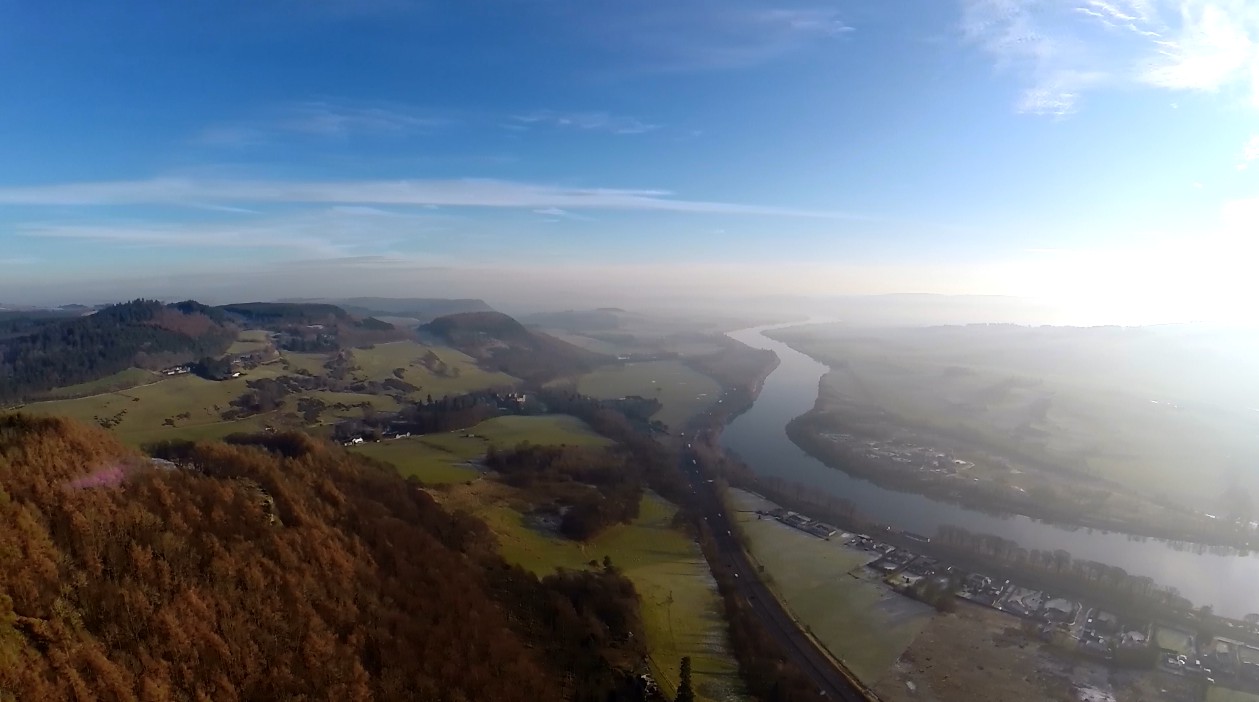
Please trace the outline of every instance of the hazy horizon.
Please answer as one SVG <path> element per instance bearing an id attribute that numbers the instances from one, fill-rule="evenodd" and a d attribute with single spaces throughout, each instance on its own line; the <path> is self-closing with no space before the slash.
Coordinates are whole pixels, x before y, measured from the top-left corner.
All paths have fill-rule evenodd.
<path id="1" fill-rule="evenodd" d="M 898 10 L 879 3 L 684 0 L 664 5 L 492 3 L 487 7 L 394 0 L 271 2 L 153 8 L 125 2 L 72 11 L 51 5 L 0 5 L 0 61 L 12 67 L 0 129 L 0 299 L 12 303 L 157 296 L 225 299 L 360 295 L 487 297 L 551 308 L 577 298 L 607 304 L 676 298 L 820 297 L 897 293 L 1017 296 L 1075 323 L 1258 322 L 1259 280 L 1253 274 L 1259 213 L 1259 15 L 1239 0 L 916 1 Z"/>

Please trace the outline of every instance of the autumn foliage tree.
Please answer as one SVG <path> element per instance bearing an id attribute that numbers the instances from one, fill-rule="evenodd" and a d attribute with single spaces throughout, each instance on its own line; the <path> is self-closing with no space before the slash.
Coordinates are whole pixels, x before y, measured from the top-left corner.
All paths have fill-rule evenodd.
<path id="1" fill-rule="evenodd" d="M 0 416 L 0 634 L 0 700 L 436 700 L 448 702 L 623 699 L 612 653 L 632 658 L 637 609 L 633 586 L 616 572 L 573 574 L 541 580 L 498 559 L 484 524 L 470 517 L 445 513 L 417 483 L 404 481 L 391 470 L 300 435 L 267 435 L 223 443 L 166 445 L 160 452 L 177 466 L 157 465 L 125 448 L 105 432 L 61 419 Z M 582 677 L 566 675 L 580 661 Z"/>

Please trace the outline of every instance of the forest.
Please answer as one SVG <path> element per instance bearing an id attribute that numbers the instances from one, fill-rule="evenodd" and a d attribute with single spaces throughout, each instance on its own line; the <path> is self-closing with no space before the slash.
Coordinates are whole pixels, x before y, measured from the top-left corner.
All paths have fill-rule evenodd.
<path id="1" fill-rule="evenodd" d="M 630 522 L 637 517 L 642 495 L 642 470 L 623 449 L 562 446 L 539 446 L 526 443 L 508 451 L 499 451 L 491 447 L 485 458 L 485 466 L 499 473 L 507 484 L 523 489 L 536 496 L 554 501 L 563 509 L 559 529 L 567 538 L 586 541 L 614 524 Z"/>
<path id="2" fill-rule="evenodd" d="M 0 416 L 0 581 L 0 700 L 406 700 L 642 700 L 629 671 L 642 657 L 635 588 L 609 561 L 602 570 L 558 573 L 542 579 L 502 561 L 484 524 L 471 516 L 444 512 L 417 482 L 401 479 L 392 469 L 297 433 L 239 436 L 230 443 L 169 443 L 153 448 L 161 463 L 125 448 L 107 433 L 62 419 Z"/>
<path id="3" fill-rule="evenodd" d="M 155 369 L 208 356 L 222 355 L 235 338 L 235 330 L 182 303 L 169 305 L 149 300 L 136 300 L 104 308 L 90 315 L 70 318 L 50 318 L 18 335 L 0 338 L 0 402 L 16 402 L 57 387 L 87 382 L 136 366 Z"/>
<path id="4" fill-rule="evenodd" d="M 642 472 L 644 483 L 662 497 L 684 507 L 690 502 L 691 496 L 685 481 L 677 467 L 682 459 L 676 448 L 656 440 L 638 417 L 639 402 L 597 399 L 561 388 L 545 388 L 535 393 L 551 412 L 572 415 L 586 422 L 594 431 L 624 447 Z"/>
<path id="5" fill-rule="evenodd" d="M 489 370 L 500 371 L 532 383 L 541 383 L 561 376 L 574 375 L 588 371 L 600 363 L 611 362 L 610 358 L 578 347 L 544 333 L 529 330 L 510 316 L 497 312 L 466 312 L 440 317 L 420 327 L 421 334 L 433 337 L 477 359 L 480 365 Z"/>

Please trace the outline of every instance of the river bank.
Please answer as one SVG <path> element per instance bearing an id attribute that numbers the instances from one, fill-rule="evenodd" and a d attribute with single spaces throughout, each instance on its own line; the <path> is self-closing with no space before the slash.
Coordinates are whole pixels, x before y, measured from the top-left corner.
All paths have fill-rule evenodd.
<path id="1" fill-rule="evenodd" d="M 827 466 L 892 490 L 911 492 L 996 516 L 1020 515 L 1059 526 L 1098 530 L 1180 543 L 1192 546 L 1196 544 L 1248 552 L 1256 549 L 1253 532 L 1220 531 L 1217 523 L 1206 519 L 1205 524 L 1216 529 L 1206 530 L 1189 527 L 1184 522 L 1201 522 L 1190 513 L 1170 510 L 1147 519 L 1120 516 L 1111 511 L 1106 503 L 1108 495 L 1097 500 L 1070 493 L 1049 495 L 1044 491 L 1027 491 L 980 479 L 969 480 L 959 473 L 880 469 L 878 463 L 829 439 L 827 435 L 840 429 L 828 425 L 821 413 L 816 408 L 786 424 L 787 436 L 806 453 Z M 1171 522 L 1181 523 L 1180 527 L 1170 526 Z"/>
<path id="2" fill-rule="evenodd" d="M 768 376 L 751 408 L 738 414 L 712 441 L 726 452 L 741 459 L 758 480 L 780 480 L 785 485 L 798 485 L 814 504 L 852 505 L 855 510 L 899 531 L 935 536 L 942 526 L 960 527 L 972 533 L 999 535 L 1029 550 L 1066 551 L 1075 559 L 1104 563 L 1169 586 L 1199 605 L 1212 605 L 1218 614 L 1236 617 L 1259 610 L 1259 595 L 1252 587 L 1259 579 L 1259 558 L 1238 555 L 1232 550 L 1203 548 L 1081 528 L 1068 528 L 1016 515 L 997 516 L 910 492 L 890 490 L 825 465 L 796 445 L 785 432 L 789 422 L 814 408 L 820 379 L 828 370 L 826 366 L 760 333 L 769 328 L 753 328 L 730 333 L 732 338 L 755 348 L 774 351 L 780 363 Z"/>

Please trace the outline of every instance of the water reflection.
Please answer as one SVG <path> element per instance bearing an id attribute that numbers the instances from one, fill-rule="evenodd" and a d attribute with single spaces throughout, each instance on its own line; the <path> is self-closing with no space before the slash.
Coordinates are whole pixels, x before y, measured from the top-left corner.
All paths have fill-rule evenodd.
<path id="1" fill-rule="evenodd" d="M 754 406 L 735 420 L 723 434 L 723 445 L 738 454 L 755 472 L 801 483 L 852 501 L 863 514 L 895 527 L 932 536 L 943 523 L 1011 539 L 1028 549 L 1065 549 L 1076 559 L 1092 560 L 1123 568 L 1131 574 L 1149 576 L 1162 586 L 1171 586 L 1198 605 L 1211 604 L 1219 615 L 1236 616 L 1259 610 L 1259 558 L 1196 544 L 1172 543 L 1141 537 L 1082 528 L 1066 528 L 1018 516 L 996 516 L 919 495 L 888 490 L 821 464 L 790 441 L 785 432 L 787 422 L 813 408 L 826 366 L 761 333 L 788 325 L 774 325 L 731 332 L 729 336 L 752 347 L 776 351 L 781 363 L 768 378 Z"/>

